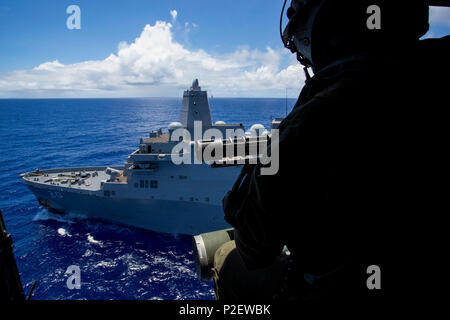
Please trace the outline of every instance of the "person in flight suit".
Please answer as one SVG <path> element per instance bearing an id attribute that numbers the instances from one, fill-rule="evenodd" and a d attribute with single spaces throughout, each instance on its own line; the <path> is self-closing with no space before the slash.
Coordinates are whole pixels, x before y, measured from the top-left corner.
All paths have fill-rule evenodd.
<path id="1" fill-rule="evenodd" d="M 447 59 L 449 38 L 419 40 L 429 29 L 427 1 L 293 0 L 286 13 L 289 20 L 282 36 L 285 46 L 295 53 L 300 63 L 314 72 L 307 80 L 293 109 L 279 126 L 279 171 L 273 175 L 261 175 L 261 164 L 244 166 L 241 177 L 223 200 L 225 219 L 235 228 L 235 240 L 225 244 L 217 250 L 213 267 L 216 298 L 230 301 L 283 299 L 287 300 L 344 299 L 370 296 L 369 281 L 377 288 L 376 279 L 368 281 L 370 266 L 377 268 L 384 276 L 385 283 L 397 280 L 389 287 L 394 291 L 407 281 L 404 269 L 412 270 L 420 254 L 422 229 L 427 223 L 423 216 L 433 213 L 429 199 L 434 193 L 430 175 L 436 169 L 431 160 L 438 156 L 438 140 L 427 138 L 439 136 L 439 126 L 433 126 L 444 100 L 440 73 L 448 74 Z M 280 254 L 286 245 L 291 255 Z"/>

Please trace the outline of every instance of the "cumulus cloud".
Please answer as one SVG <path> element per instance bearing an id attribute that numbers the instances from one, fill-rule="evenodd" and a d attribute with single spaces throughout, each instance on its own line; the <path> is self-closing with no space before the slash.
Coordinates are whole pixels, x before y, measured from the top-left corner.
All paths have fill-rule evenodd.
<path id="1" fill-rule="evenodd" d="M 0 74 L 0 96 L 7 97 L 99 97 L 132 96 L 180 96 L 182 90 L 189 87 L 194 78 L 199 78 L 201 85 L 216 96 L 259 96 L 264 97 L 283 96 L 286 87 L 300 89 L 304 79 L 301 67 L 284 50 L 267 47 L 262 51 L 245 47 L 228 54 L 213 54 L 201 49 L 189 50 L 173 38 L 172 23 L 158 21 L 153 25 L 146 25 L 141 33 L 132 43 L 122 42 L 118 43 L 118 51 L 101 60 L 93 60 L 70 64 L 64 64 L 57 60 L 43 63 L 30 70 L 19 70 Z M 172 15 L 176 17 L 176 10 Z M 287 65 L 284 69 L 281 64 Z"/>
<path id="2" fill-rule="evenodd" d="M 448 7 L 430 7 L 430 24 L 435 25 L 437 25 L 450 26 L 450 8 Z"/>

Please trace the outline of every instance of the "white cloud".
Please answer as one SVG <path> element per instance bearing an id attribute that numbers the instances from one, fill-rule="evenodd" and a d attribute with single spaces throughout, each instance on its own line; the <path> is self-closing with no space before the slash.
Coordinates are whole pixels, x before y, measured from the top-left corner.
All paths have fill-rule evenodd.
<path id="1" fill-rule="evenodd" d="M 176 18 L 178 14 L 176 10 L 171 10 L 170 13 L 171 15 L 173 20 L 172 20 L 173 22 Z"/>
<path id="2" fill-rule="evenodd" d="M 450 26 L 450 8 L 448 7 L 430 7 L 430 25 L 437 25 Z"/>
<path id="3" fill-rule="evenodd" d="M 263 51 L 247 48 L 241 48 L 229 54 L 213 54 L 201 49 L 189 50 L 173 39 L 172 23 L 158 21 L 153 25 L 146 25 L 140 35 L 132 43 L 120 42 L 117 53 L 111 54 L 103 60 L 93 60 L 70 64 L 63 64 L 57 60 L 43 63 L 30 70 L 19 70 L 0 74 L 0 97 L 96 97 L 139 96 L 180 96 L 183 89 L 189 87 L 193 78 L 199 78 L 201 86 L 217 96 L 259 96 L 263 97 L 284 96 L 285 88 L 298 88 L 298 91 L 290 90 L 290 95 L 296 95 L 303 83 L 304 77 L 301 66 L 292 59 L 287 51 L 268 47 Z M 280 68 L 281 63 L 291 62 L 286 68 Z"/>

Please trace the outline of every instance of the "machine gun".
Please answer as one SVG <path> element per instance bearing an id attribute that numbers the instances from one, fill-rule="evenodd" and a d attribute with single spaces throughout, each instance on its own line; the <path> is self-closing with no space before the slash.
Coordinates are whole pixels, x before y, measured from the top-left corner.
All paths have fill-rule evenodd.
<path id="1" fill-rule="evenodd" d="M 214 168 L 228 166 L 237 166 L 252 163 L 256 164 L 266 153 L 271 138 L 270 135 L 263 135 L 261 136 L 246 136 L 230 138 L 219 140 L 199 140 L 195 141 L 195 152 L 196 158 L 207 162 Z"/>
<path id="2" fill-rule="evenodd" d="M 247 164 L 255 164 L 262 161 L 263 157 L 267 156 L 267 152 L 270 147 L 271 134 L 267 135 L 235 137 L 221 140 L 199 140 L 195 142 L 195 154 L 196 158 L 207 162 L 214 168 L 228 166 L 237 166 Z M 200 280 L 209 280 L 213 277 L 211 271 L 214 264 L 214 255 L 218 248 L 226 242 L 234 240 L 234 229 L 224 229 L 193 236 L 192 241 L 193 252 L 197 275 Z"/>

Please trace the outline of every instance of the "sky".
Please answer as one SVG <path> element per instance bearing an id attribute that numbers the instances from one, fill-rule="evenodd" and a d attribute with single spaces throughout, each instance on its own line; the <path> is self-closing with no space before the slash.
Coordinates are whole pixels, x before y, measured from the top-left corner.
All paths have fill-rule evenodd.
<path id="1" fill-rule="evenodd" d="M 143 97 L 181 97 L 182 91 L 189 87 L 194 78 L 198 78 L 201 86 L 215 96 L 228 97 L 284 97 L 287 91 L 288 97 L 297 97 L 304 80 L 303 72 L 294 55 L 284 48 L 279 37 L 279 18 L 283 0 L 228 0 L 222 1 L 190 0 L 37 0 L 0 0 L 0 98 Z M 440 37 L 450 33 L 450 8 L 432 8 L 430 15 L 430 32 L 424 37 Z M 80 29 L 69 29 L 66 22 L 73 12 L 65 12 L 70 5 L 77 5 L 80 9 Z"/>

